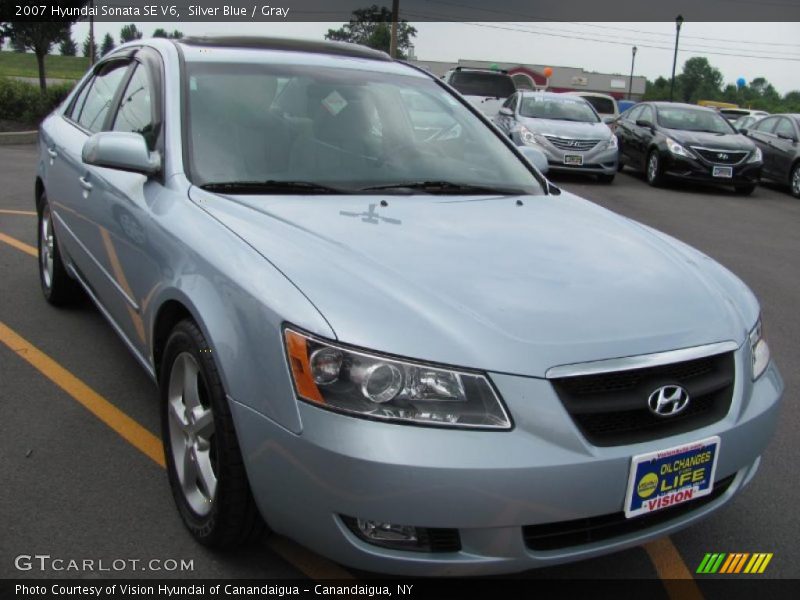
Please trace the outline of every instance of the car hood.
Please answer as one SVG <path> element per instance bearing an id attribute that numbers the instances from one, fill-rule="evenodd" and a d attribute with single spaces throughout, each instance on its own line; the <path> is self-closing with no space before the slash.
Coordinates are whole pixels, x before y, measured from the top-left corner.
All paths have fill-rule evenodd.
<path id="1" fill-rule="evenodd" d="M 320 311 L 340 341 L 402 356 L 498 372 L 542 377 L 548 368 L 565 364 L 657 352 L 728 340 L 741 342 L 757 316 L 757 306 L 747 288 L 729 273 L 728 282 L 711 271 L 721 268 L 706 257 L 636 223 L 565 192 L 558 196 L 495 197 L 409 196 L 218 196 L 192 187 L 190 197 L 282 271 Z M 282 311 L 291 320 L 291 306 Z"/>
<path id="2" fill-rule="evenodd" d="M 664 134 L 670 137 L 682 145 L 707 147 L 709 148 L 742 151 L 752 151 L 755 147 L 754 143 L 742 134 L 718 134 L 703 132 L 693 132 L 689 131 L 664 128 L 663 130 Z"/>
<path id="3" fill-rule="evenodd" d="M 544 135 L 552 135 L 580 139 L 606 139 L 611 137 L 612 133 L 609 127 L 603 123 L 591 123 L 535 118 L 530 118 L 519 116 L 519 121 L 532 132 Z"/>

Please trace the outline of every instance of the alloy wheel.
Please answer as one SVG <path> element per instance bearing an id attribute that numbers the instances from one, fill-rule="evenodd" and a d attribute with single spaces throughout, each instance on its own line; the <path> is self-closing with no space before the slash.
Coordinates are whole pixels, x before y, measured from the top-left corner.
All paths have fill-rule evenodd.
<path id="1" fill-rule="evenodd" d="M 659 166 L 658 161 L 658 155 L 654 152 L 652 152 L 648 161 L 648 169 L 647 173 L 649 182 L 653 182 L 657 179 Z"/>
<path id="2" fill-rule="evenodd" d="M 54 269 L 54 239 L 50 209 L 48 205 L 44 205 L 42 212 L 41 223 L 40 225 L 41 229 L 39 241 L 39 253 L 42 272 L 43 282 L 48 291 L 52 286 Z"/>
<path id="3" fill-rule="evenodd" d="M 197 361 L 189 352 L 182 352 L 176 357 L 171 370 L 168 391 L 168 417 L 170 441 L 173 462 L 184 495 L 188 504 L 197 515 L 204 516 L 211 512 L 216 493 L 218 480 L 214 464 L 216 454 L 214 446 L 214 418 Z"/>
<path id="4" fill-rule="evenodd" d="M 800 165 L 795 167 L 792 176 L 791 187 L 793 195 L 800 198 Z"/>

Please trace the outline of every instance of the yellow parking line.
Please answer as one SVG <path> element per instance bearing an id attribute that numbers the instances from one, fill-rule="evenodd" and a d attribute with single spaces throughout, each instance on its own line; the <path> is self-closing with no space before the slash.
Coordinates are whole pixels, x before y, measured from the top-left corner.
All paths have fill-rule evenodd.
<path id="1" fill-rule="evenodd" d="M 6 235 L 0 232 L 0 242 L 3 242 L 34 257 L 38 257 L 38 252 L 36 248 L 14 238 Z"/>
<path id="2" fill-rule="evenodd" d="M 101 396 L 87 385 L 0 321 L 0 341 L 39 371 L 132 445 L 163 468 L 165 464 L 161 441 L 153 434 Z"/>
<path id="3" fill-rule="evenodd" d="M 22 215 L 23 216 L 37 216 L 37 213 L 33 211 L 16 210 L 8 209 L 0 209 L 0 214 Z"/>
<path id="4" fill-rule="evenodd" d="M 125 440 L 164 469 L 165 463 L 162 444 L 159 438 L 115 406 L 67 370 L 0 321 L 0 341 L 19 356 L 30 364 L 117 433 Z M 341 567 L 301 547 L 290 540 L 276 535 L 271 535 L 267 543 L 275 552 L 310 578 L 315 580 L 334 579 L 353 579 L 352 575 Z"/>
<path id="5" fill-rule="evenodd" d="M 703 596 L 696 582 L 677 549 L 669 537 L 664 537 L 645 544 L 644 546 L 659 576 L 662 581 L 671 600 L 702 600 Z"/>

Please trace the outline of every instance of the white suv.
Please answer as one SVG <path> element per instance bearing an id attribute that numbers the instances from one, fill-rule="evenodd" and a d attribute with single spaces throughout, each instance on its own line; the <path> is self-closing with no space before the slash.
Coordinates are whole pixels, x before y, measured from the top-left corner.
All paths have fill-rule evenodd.
<path id="1" fill-rule="evenodd" d="M 506 71 L 501 70 L 457 67 L 445 73 L 444 80 L 458 91 L 474 106 L 490 119 L 495 117 L 504 101 L 517 90 L 511 77 Z"/>

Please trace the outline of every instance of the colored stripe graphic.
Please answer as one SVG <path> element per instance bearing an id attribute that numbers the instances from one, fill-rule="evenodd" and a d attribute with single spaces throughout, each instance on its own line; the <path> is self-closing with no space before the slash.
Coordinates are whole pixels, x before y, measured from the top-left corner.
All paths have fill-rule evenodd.
<path id="1" fill-rule="evenodd" d="M 706 553 L 696 571 L 699 574 L 738 574 L 742 573 L 749 574 L 759 574 L 764 572 L 766 567 L 773 557 L 773 553 Z"/>

